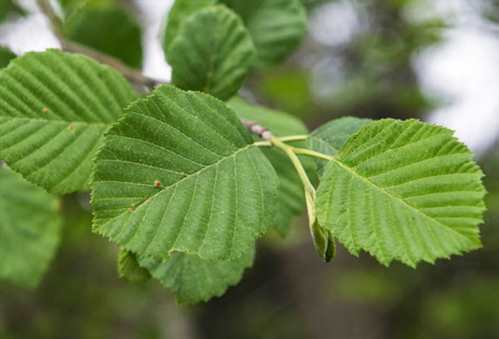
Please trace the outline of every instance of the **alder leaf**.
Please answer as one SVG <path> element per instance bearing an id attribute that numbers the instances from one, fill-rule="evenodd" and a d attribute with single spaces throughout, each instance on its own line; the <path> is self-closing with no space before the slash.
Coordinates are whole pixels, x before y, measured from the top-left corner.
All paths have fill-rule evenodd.
<path id="1" fill-rule="evenodd" d="M 68 16 L 63 25 L 63 32 L 66 37 L 71 40 L 85 45 L 119 59 L 133 68 L 141 68 L 143 56 L 142 41 L 142 30 L 136 18 L 129 13 L 120 5 L 99 0 L 99 2 L 93 1 L 88 1 L 81 5 Z"/>
<path id="2" fill-rule="evenodd" d="M 118 256 L 118 273 L 120 277 L 130 282 L 135 283 L 143 283 L 150 279 L 150 274 L 148 270 L 140 266 L 135 254 L 126 250 L 120 249 Z"/>
<path id="3" fill-rule="evenodd" d="M 308 147 L 311 149 L 324 154 L 333 156 L 341 149 L 348 139 L 351 136 L 356 133 L 359 129 L 367 124 L 372 120 L 352 117 L 343 117 L 331 121 L 319 127 L 310 134 L 308 141 Z M 317 164 L 319 173 L 322 174 L 323 168 L 327 162 L 317 158 Z"/>
<path id="4" fill-rule="evenodd" d="M 222 102 L 208 95 L 195 92 L 185 92 L 172 86 L 161 86 L 146 98 L 137 101 L 128 108 L 126 116 L 107 134 L 104 147 L 97 158 L 92 200 L 95 230 L 126 249 L 142 256 L 151 256 L 166 260 L 173 252 L 181 252 L 199 256 L 204 259 L 212 260 L 238 257 L 253 247 L 257 237 L 263 234 L 272 223 L 278 183 L 277 175 L 272 167 L 234 113 Z"/>
<path id="5" fill-rule="evenodd" d="M 58 245 L 61 220 L 58 213 L 59 203 L 56 198 L 37 187 L 25 181 L 18 175 L 4 167 L 0 167 L 0 237 L 2 241 L 0 248 L 0 279 L 11 282 L 22 287 L 32 288 L 36 287 L 47 269 Z"/>
<path id="6" fill-rule="evenodd" d="M 40 53 L 29 53 L 12 61 L 8 67 L 0 71 L 0 159 L 4 159 L 12 169 L 22 174 L 27 180 L 55 193 L 67 193 L 87 189 L 95 154 L 104 133 L 112 123 L 116 121 L 122 112 L 122 108 L 135 98 L 132 88 L 120 74 L 83 56 L 63 53 L 54 49 Z"/>
<path id="7" fill-rule="evenodd" d="M 212 6 L 201 10 L 187 18 L 181 27 L 178 34 L 169 48 L 169 62 L 172 67 L 172 82 L 182 89 L 203 91 L 223 100 L 230 98 L 239 90 L 254 61 L 255 51 L 251 38 L 239 17 L 230 10 L 223 6 Z"/>
<path id="8" fill-rule="evenodd" d="M 271 65 L 280 62 L 290 54 L 301 42 L 305 34 L 307 21 L 306 12 L 304 7 L 300 0 L 218 0 L 222 3 L 226 5 L 240 15 L 251 35 L 257 51 L 258 57 L 258 65 L 263 66 Z"/>
<path id="9" fill-rule="evenodd" d="M 140 258 L 139 263 L 144 267 L 148 269 L 154 278 L 159 280 L 161 284 L 175 293 L 178 303 L 183 304 L 192 304 L 200 302 L 205 302 L 214 297 L 218 297 L 224 294 L 228 287 L 235 285 L 241 280 L 244 270 L 252 265 L 254 256 L 254 247 L 237 258 L 226 260 L 204 260 L 197 256 L 183 253 L 173 253 L 169 259 L 163 261 L 149 257 Z"/>
<path id="10" fill-rule="evenodd" d="M 163 48 L 167 58 L 169 61 L 169 48 L 174 39 L 178 36 L 180 28 L 185 20 L 190 16 L 196 12 L 204 8 L 217 3 L 217 0 L 198 0 L 194 1 L 190 0 L 176 0 L 171 8 L 167 18 L 167 22 L 165 26 L 165 30 L 163 36 Z"/>
<path id="11" fill-rule="evenodd" d="M 485 209 L 483 199 L 486 192 L 481 182 L 482 172 L 473 160 L 471 152 L 453 136 L 453 132 L 447 129 L 413 120 L 403 121 L 385 119 L 365 126 L 352 137 L 326 166 L 317 194 L 317 209 L 319 222 L 326 228 L 356 256 L 361 249 L 367 251 L 387 266 L 393 259 L 414 267 L 419 261 L 433 262 L 438 258 L 447 258 L 451 255 L 466 252 L 480 247 L 478 224 L 482 223 L 482 215 Z"/>
<path id="12" fill-rule="evenodd" d="M 287 156 L 280 150 L 269 148 L 263 148 L 262 150 L 274 167 L 279 177 L 279 199 L 275 202 L 277 205 L 275 219 L 275 223 L 276 229 L 281 236 L 285 236 L 288 233 L 290 224 L 293 218 L 303 213 L 305 209 L 305 202 L 303 185 L 295 169 Z M 261 106 L 251 105 L 238 98 L 234 98 L 228 102 L 228 106 L 238 113 L 241 118 L 244 119 L 257 122 L 271 131 L 274 135 L 279 137 L 293 135 L 307 135 L 308 131 L 305 125 L 298 119 L 288 114 L 281 112 L 272 110 Z M 313 176 L 315 171 L 315 165 L 312 159 L 303 157 L 301 159 L 306 170 Z M 298 146 L 305 143 L 294 143 Z"/>

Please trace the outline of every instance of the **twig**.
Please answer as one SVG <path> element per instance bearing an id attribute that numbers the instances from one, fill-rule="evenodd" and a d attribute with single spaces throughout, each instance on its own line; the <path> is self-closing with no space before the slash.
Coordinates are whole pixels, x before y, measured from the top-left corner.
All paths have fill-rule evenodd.
<path id="1" fill-rule="evenodd" d="M 62 33 L 62 22 L 60 18 L 54 10 L 49 0 L 36 0 L 40 9 L 50 22 L 53 32 L 60 42 L 62 50 L 73 53 L 77 53 L 85 55 L 112 67 L 121 73 L 127 79 L 138 87 L 144 87 L 148 89 L 152 89 L 157 86 L 165 82 L 150 78 L 146 76 L 141 72 L 126 65 L 118 59 L 81 44 L 67 40 Z"/>
<path id="2" fill-rule="evenodd" d="M 267 141 L 272 141 L 273 137 L 272 133 L 266 128 L 256 122 L 248 120 L 242 119 L 241 118 L 241 123 L 252 133 Z"/>

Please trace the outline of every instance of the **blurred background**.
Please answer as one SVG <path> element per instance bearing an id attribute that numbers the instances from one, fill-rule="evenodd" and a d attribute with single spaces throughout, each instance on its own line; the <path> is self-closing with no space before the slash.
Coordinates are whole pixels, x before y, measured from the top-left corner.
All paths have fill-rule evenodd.
<path id="1" fill-rule="evenodd" d="M 32 292 L 0 284 L 0 338 L 139 338 L 208 339 L 336 338 L 340 339 L 499 338 L 499 150 L 499 0 L 303 0 L 309 12 L 309 32 L 300 49 L 283 65 L 259 71 L 251 75 L 243 92 L 255 101 L 300 117 L 311 128 L 338 116 L 417 118 L 447 126 L 457 131 L 457 136 L 473 149 L 486 174 L 485 184 L 488 190 L 486 223 L 481 225 L 484 249 L 449 261 L 441 260 L 434 266 L 420 263 L 416 271 L 396 263 L 386 269 L 365 254 L 356 259 L 339 247 L 337 259 L 326 265 L 314 253 L 304 219 L 298 218 L 294 223 L 291 233 L 284 241 L 274 234 L 260 241 L 256 262 L 237 287 L 232 288 L 222 297 L 198 306 L 178 306 L 170 293 L 154 282 L 136 286 L 120 280 L 116 272 L 116 249 L 104 239 L 90 233 L 89 199 L 84 195 L 69 196 L 64 202 L 65 224 L 63 241 L 52 266 L 40 287 Z M 105 10 L 98 6 L 67 22 L 64 33 L 72 39 L 117 56 L 132 67 L 142 68 L 147 75 L 168 81 L 171 72 L 164 60 L 159 41 L 160 32 L 172 0 L 117 1 Z M 0 0 L 0 45 L 8 47 L 16 54 L 59 46 L 33 0 L 14 2 Z M 60 0 L 61 9 L 70 11 L 75 0 Z M 0 67 L 12 56 L 0 47 Z"/>

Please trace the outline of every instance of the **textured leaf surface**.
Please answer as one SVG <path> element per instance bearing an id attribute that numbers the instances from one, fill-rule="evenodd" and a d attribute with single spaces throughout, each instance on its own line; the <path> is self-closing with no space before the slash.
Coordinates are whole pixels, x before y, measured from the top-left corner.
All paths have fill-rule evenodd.
<path id="1" fill-rule="evenodd" d="M 330 121 L 323 125 L 311 133 L 308 142 L 308 147 L 318 152 L 329 155 L 335 155 L 343 146 L 347 141 L 349 137 L 356 133 L 359 129 L 367 124 L 371 120 L 352 117 L 344 117 Z M 328 162 L 318 159 L 317 163 L 319 171 L 322 173 L 324 165 Z"/>
<path id="2" fill-rule="evenodd" d="M 16 56 L 14 53 L 7 48 L 0 46 L 0 68 L 6 67 L 10 61 L 11 60 L 15 58 Z"/>
<path id="3" fill-rule="evenodd" d="M 177 36 L 169 48 L 169 61 L 173 70 L 172 75 L 173 83 L 182 89 L 203 91 L 223 100 L 232 97 L 240 88 L 254 60 L 255 50 L 250 36 L 239 17 L 230 10 L 223 6 L 212 6 L 197 12 L 185 20 Z"/>
<path id="4" fill-rule="evenodd" d="M 227 288 L 236 284 L 240 281 L 245 269 L 253 264 L 254 248 L 247 253 L 243 253 L 240 257 L 235 259 L 214 261 L 204 260 L 196 256 L 183 253 L 174 253 L 170 258 L 165 261 L 150 258 L 145 258 L 139 259 L 140 264 L 149 270 L 152 276 L 160 281 L 162 285 L 174 291 L 178 302 L 190 304 L 207 301 L 213 297 L 221 296 L 227 289 Z"/>
<path id="5" fill-rule="evenodd" d="M 11 62 L 9 66 L 0 72 L 0 159 L 4 159 L 12 169 L 20 173 L 28 180 L 53 192 L 64 193 L 87 189 L 94 155 L 104 133 L 110 124 L 117 120 L 123 109 L 135 96 L 130 86 L 118 73 L 83 56 L 66 54 L 55 50 L 39 53 L 29 53 Z"/>
<path id="6" fill-rule="evenodd" d="M 126 117 L 110 131 L 106 138 L 105 146 L 98 155 L 93 193 L 94 222 L 96 230 L 127 249 L 142 256 L 151 256 L 166 259 L 174 251 L 198 255 L 205 259 L 235 258 L 252 248 L 257 237 L 267 230 L 272 222 L 274 202 L 278 184 L 278 179 L 272 167 L 233 112 L 223 103 L 207 95 L 194 92 L 185 92 L 172 86 L 162 86 L 146 98 L 129 107 Z"/>
<path id="7" fill-rule="evenodd" d="M 137 259 L 136 255 L 134 253 L 124 250 L 120 250 L 118 257 L 118 273 L 120 277 L 124 279 L 133 283 L 142 283 L 150 279 L 150 274 L 148 270 L 140 266 Z"/>
<path id="8" fill-rule="evenodd" d="M 479 230 L 477 226 L 481 222 L 484 209 L 483 199 L 485 191 L 481 183 L 482 172 L 473 161 L 470 151 L 453 136 L 451 130 L 413 120 L 401 121 L 388 119 L 368 124 L 352 137 L 326 168 L 316 197 L 319 222 L 326 227 L 354 254 L 365 249 L 385 265 L 394 260 L 399 260 L 411 266 L 422 260 L 433 263 L 436 258 L 444 258 L 480 247 Z"/>
<path id="9" fill-rule="evenodd" d="M 163 38 L 163 47 L 168 59 L 169 59 L 168 51 L 171 44 L 178 34 L 181 26 L 186 19 L 193 14 L 204 8 L 217 3 L 217 0 L 198 0 L 194 1 L 190 0 L 175 0 L 175 1 L 168 15 L 167 21 Z"/>
<path id="10" fill-rule="evenodd" d="M 143 54 L 142 45 L 142 31 L 137 20 L 118 4 L 104 4 L 90 1 L 73 12 L 64 23 L 64 35 L 71 40 L 78 42 L 115 57 L 134 68 L 140 68 L 142 65 Z"/>
<path id="11" fill-rule="evenodd" d="M 306 31 L 306 23 L 307 19 L 304 7 L 300 0 L 220 0 L 221 3 L 225 4 L 241 16 L 245 24 L 251 35 L 257 50 L 258 58 L 259 65 L 267 65 L 279 62 L 290 54 L 300 43 Z"/>
<path id="12" fill-rule="evenodd" d="M 303 185 L 297 173 L 289 159 L 282 151 L 268 148 L 261 148 L 274 167 L 279 177 L 279 198 L 276 202 L 276 206 L 275 224 L 277 231 L 283 236 L 287 234 L 291 222 L 293 218 L 303 213 L 305 207 L 305 203 Z M 239 98 L 235 98 L 228 102 L 228 106 L 238 113 L 239 116 L 244 119 L 257 122 L 270 130 L 276 136 L 302 135 L 308 133 L 306 126 L 298 119 L 288 114 L 268 109 L 260 106 L 248 104 Z M 316 170 L 312 159 L 308 158 L 301 158 L 308 173 L 312 173 Z"/>
<path id="13" fill-rule="evenodd" d="M 61 221 L 58 214 L 58 202 L 56 198 L 27 182 L 17 175 L 5 168 L 0 167 L 0 237 L 2 241 L 0 248 L 0 278 L 24 287 L 32 288 L 36 286 L 45 272 L 53 256 L 59 241 L 59 233 Z"/>

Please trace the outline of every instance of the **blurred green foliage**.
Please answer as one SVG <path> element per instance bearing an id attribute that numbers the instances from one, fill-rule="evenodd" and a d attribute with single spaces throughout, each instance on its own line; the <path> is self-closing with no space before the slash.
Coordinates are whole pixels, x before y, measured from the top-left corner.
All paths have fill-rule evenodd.
<path id="1" fill-rule="evenodd" d="M 85 1 L 81 0 L 60 0 L 63 7 L 65 9 L 66 17 L 63 28 L 64 34 L 68 39 L 75 41 L 115 57 L 119 59 L 128 65 L 135 68 L 141 68 L 143 60 L 142 30 L 136 17 L 127 10 L 128 9 L 116 1 L 108 0 L 89 0 Z"/>

